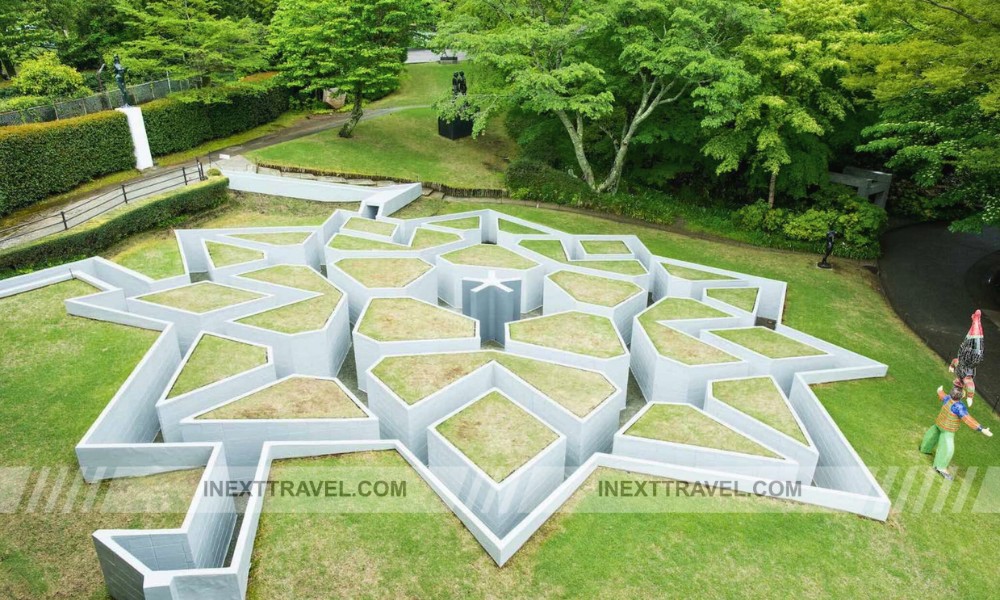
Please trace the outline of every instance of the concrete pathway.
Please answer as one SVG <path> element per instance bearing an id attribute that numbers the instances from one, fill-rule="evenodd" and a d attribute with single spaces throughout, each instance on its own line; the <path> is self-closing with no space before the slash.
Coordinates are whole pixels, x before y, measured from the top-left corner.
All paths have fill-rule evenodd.
<path id="1" fill-rule="evenodd" d="M 1000 230 L 988 230 L 981 235 L 950 233 L 944 223 L 922 223 L 889 230 L 882 238 L 883 255 L 878 264 L 883 289 L 897 313 L 942 359 L 942 365 L 953 358 L 970 325 L 970 316 L 977 308 L 983 311 L 985 358 L 977 370 L 977 388 L 996 409 L 1000 400 Z"/>

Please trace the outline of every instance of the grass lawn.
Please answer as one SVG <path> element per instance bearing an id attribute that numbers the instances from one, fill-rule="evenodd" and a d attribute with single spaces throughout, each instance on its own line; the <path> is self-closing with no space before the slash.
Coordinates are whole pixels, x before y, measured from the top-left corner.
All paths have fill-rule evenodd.
<path id="1" fill-rule="evenodd" d="M 353 258 L 343 259 L 333 264 L 366 287 L 374 289 L 381 288 L 401 288 L 413 282 L 432 268 L 430 264 L 418 258 Z"/>
<path id="2" fill-rule="evenodd" d="M 539 265 L 535 262 L 503 247 L 492 244 L 479 244 L 440 255 L 445 259 L 456 264 L 470 265 L 490 268 L 529 269 Z"/>
<path id="3" fill-rule="evenodd" d="M 415 231 L 410 248 L 419 250 L 456 242 L 462 239 L 459 235 L 450 233 L 437 231 L 421 227 Z"/>
<path id="4" fill-rule="evenodd" d="M 264 297 L 254 292 L 221 285 L 205 281 L 138 297 L 136 298 L 141 300 L 187 311 L 201 314 Z"/>
<path id="5" fill-rule="evenodd" d="M 749 327 L 736 329 L 712 330 L 712 333 L 749 349 L 764 356 L 774 359 L 804 356 L 823 355 L 823 351 L 763 327 Z"/>
<path id="6" fill-rule="evenodd" d="M 667 326 L 639 320 L 658 353 L 663 356 L 688 365 L 718 364 L 738 361 L 740 359 L 694 337 Z"/>
<path id="7" fill-rule="evenodd" d="M 707 296 L 722 301 L 735 307 L 748 312 L 752 312 L 756 304 L 759 289 L 754 287 L 748 287 L 746 288 L 708 288 L 706 291 Z"/>
<path id="8" fill-rule="evenodd" d="M 304 243 L 311 233 L 309 232 L 284 232 L 280 233 L 235 234 L 230 237 L 280 246 L 298 245 Z"/>
<path id="9" fill-rule="evenodd" d="M 334 381 L 303 376 L 294 376 L 269 386 L 233 402 L 226 404 L 199 416 L 199 419 L 328 419 L 363 418 L 367 416 L 348 395 L 340 385 Z"/>
<path id="10" fill-rule="evenodd" d="M 418 108 L 389 114 L 359 123 L 350 139 L 339 137 L 336 128 L 247 153 L 250 157 L 262 163 L 280 166 L 285 165 L 358 175 L 377 175 L 409 181 L 434 182 L 455 187 L 500 189 L 504 188 L 503 171 L 516 150 L 499 120 L 491 124 L 483 135 L 475 139 L 469 137 L 452 141 L 437 134 L 437 112 L 432 108 Z"/>
<path id="11" fill-rule="evenodd" d="M 385 236 L 392 236 L 397 228 L 396 224 L 358 217 L 351 217 L 343 226 L 344 229 L 365 232 Z"/>
<path id="12" fill-rule="evenodd" d="M 755 377 L 752 378 L 717 381 L 712 383 L 712 394 L 719 400 L 787 435 L 803 444 L 808 446 L 808 441 L 783 398 L 780 390 L 770 377 Z"/>
<path id="13" fill-rule="evenodd" d="M 540 421 L 514 403 L 502 393 L 494 391 L 487 394 L 437 426 L 437 431 L 497 483 L 501 482 L 556 440 L 558 436 Z"/>
<path id="14" fill-rule="evenodd" d="M 278 265 L 247 273 L 242 273 L 241 277 L 324 294 L 336 294 L 339 298 L 340 292 L 328 280 L 310 267 L 298 265 Z"/>
<path id="15" fill-rule="evenodd" d="M 561 313 L 517 321 L 509 323 L 509 333 L 512 340 L 600 358 L 610 358 L 623 355 L 625 350 L 614 326 L 609 318 L 575 311 Z"/>
<path id="16" fill-rule="evenodd" d="M 712 281 L 731 280 L 735 278 L 728 276 L 676 265 L 665 263 L 660 263 L 670 275 L 692 281 Z"/>
<path id="17" fill-rule="evenodd" d="M 585 252 L 592 254 L 631 254 L 631 252 L 626 244 L 619 240 L 585 240 L 580 242 Z"/>
<path id="18" fill-rule="evenodd" d="M 383 358 L 372 372 L 404 401 L 412 405 L 491 361 L 495 360 L 577 416 L 584 417 L 615 392 L 614 386 L 603 376 L 595 372 L 499 352 L 485 351 L 481 352 L 391 356 Z"/>
<path id="19" fill-rule="evenodd" d="M 643 291 L 640 287 L 630 282 L 591 275 L 570 271 L 558 271 L 549 275 L 550 279 L 578 301 L 601 306 L 613 307 Z"/>
<path id="20" fill-rule="evenodd" d="M 544 232 L 537 229 L 522 225 L 518 223 L 505 219 L 498 219 L 498 229 L 503 232 L 515 234 L 542 234 Z"/>
<path id="21" fill-rule="evenodd" d="M 346 234 L 335 234 L 328 243 L 328 247 L 343 250 L 391 250 L 395 251 L 412 249 L 407 246 L 390 242 L 369 239 Z"/>
<path id="22" fill-rule="evenodd" d="M 211 260 L 214 266 L 218 268 L 240 264 L 264 258 L 265 255 L 263 251 L 209 241 L 205 242 Z"/>
<path id="23" fill-rule="evenodd" d="M 461 230 L 471 230 L 480 228 L 480 216 L 474 216 L 472 217 L 468 217 L 443 221 L 433 222 L 434 225 Z"/>
<path id="24" fill-rule="evenodd" d="M 665 297 L 651 306 L 640 315 L 639 320 L 644 324 L 653 324 L 658 321 L 715 318 L 728 317 L 729 315 L 702 302 L 689 298 Z"/>
<path id="25" fill-rule="evenodd" d="M 183 363 L 181 371 L 166 398 L 173 398 L 267 363 L 267 352 L 265 348 L 212 335 L 204 335 L 199 341 L 187 361 Z"/>
<path id="26" fill-rule="evenodd" d="M 474 336 L 476 331 L 476 321 L 459 313 L 412 298 L 374 298 L 360 318 L 358 332 L 378 341 L 398 341 L 461 338 Z"/>
<path id="27" fill-rule="evenodd" d="M 521 240 L 520 245 L 554 260 L 567 264 L 628 275 L 640 275 L 648 272 L 638 260 L 582 260 L 572 261 L 567 258 L 565 251 L 560 241 L 556 240 Z"/>
<path id="28" fill-rule="evenodd" d="M 766 448 L 711 418 L 689 405 L 655 403 L 626 431 L 626 435 L 748 454 L 776 458 L 781 458 Z"/>
<path id="29" fill-rule="evenodd" d="M 467 61 L 457 65 L 445 65 L 433 63 L 409 64 L 405 66 L 400 78 L 400 86 L 396 91 L 384 98 L 371 103 L 370 108 L 408 107 L 430 105 L 442 98 L 445 94 L 450 93 L 452 76 L 456 71 L 461 70 L 465 72 L 470 84 L 475 82 L 477 75 L 475 64 Z"/>
<path id="30" fill-rule="evenodd" d="M 119 245 L 120 251 L 105 256 L 111 261 L 155 279 L 161 279 L 185 274 L 182 257 L 173 230 L 158 230 L 141 234 L 128 240 L 124 246 Z"/>
<path id="31" fill-rule="evenodd" d="M 339 302 L 342 294 L 332 289 L 329 293 L 276 308 L 240 319 L 236 322 L 291 335 L 321 329 L 326 325 Z"/>
<path id="32" fill-rule="evenodd" d="M 0 299 L 0 418 L 0 498 L 20 498 L 11 513 L 0 513 L 0 598 L 105 598 L 106 593 L 91 534 L 102 528 L 163 528 L 180 526 L 197 486 L 200 470 L 177 471 L 155 476 L 87 484 L 81 478 L 74 448 L 160 333 L 67 315 L 63 300 L 96 292 L 94 288 L 76 279 Z M 31 469 L 23 496 L 7 478 L 17 466 Z M 25 507 L 36 486 L 40 485 L 35 510 L 29 513 Z M 129 499 L 128 506 L 122 506 L 121 499 Z"/>

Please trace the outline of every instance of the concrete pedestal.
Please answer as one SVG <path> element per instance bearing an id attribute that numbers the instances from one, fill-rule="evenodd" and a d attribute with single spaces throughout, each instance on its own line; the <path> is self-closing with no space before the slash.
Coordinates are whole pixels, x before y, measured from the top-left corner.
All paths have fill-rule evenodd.
<path id="1" fill-rule="evenodd" d="M 136 169 L 141 170 L 147 169 L 154 166 L 141 110 L 139 107 L 132 106 L 116 108 L 116 110 L 125 114 L 127 119 L 133 144 L 136 161 Z"/>

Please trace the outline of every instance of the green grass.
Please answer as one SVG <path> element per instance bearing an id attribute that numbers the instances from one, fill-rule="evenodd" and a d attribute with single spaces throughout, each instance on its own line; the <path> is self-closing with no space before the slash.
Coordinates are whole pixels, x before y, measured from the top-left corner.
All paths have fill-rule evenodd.
<path id="1" fill-rule="evenodd" d="M 737 358 L 719 349 L 696 338 L 657 322 L 671 320 L 712 318 L 727 317 L 725 313 L 693 299 L 668 297 L 656 303 L 639 315 L 638 320 L 659 354 L 689 365 L 714 364 L 737 361 Z"/>
<path id="2" fill-rule="evenodd" d="M 261 298 L 264 296 L 254 292 L 221 285 L 206 281 L 137 297 L 143 301 L 201 314 Z"/>
<path id="3" fill-rule="evenodd" d="M 503 189 L 503 173 L 508 160 L 515 154 L 515 147 L 499 122 L 492 124 L 483 135 L 475 139 L 449 140 L 437 134 L 437 112 L 431 108 L 420 108 L 393 113 L 359 123 L 350 139 L 338 137 L 336 128 L 248 153 L 254 160 L 271 165 L 302 167 L 340 173 L 383 176 L 409 181 L 433 182 L 456 187 Z"/>
<path id="4" fill-rule="evenodd" d="M 702 319 L 709 318 L 724 318 L 730 315 L 701 302 L 690 298 L 666 297 L 651 306 L 639 316 L 639 320 L 644 324 L 653 324 L 658 321 L 667 320 Z"/>
<path id="5" fill-rule="evenodd" d="M 707 296 L 722 301 L 735 307 L 748 312 L 752 312 L 756 304 L 759 289 L 754 287 L 748 287 L 746 288 L 708 288 L 706 291 Z"/>
<path id="6" fill-rule="evenodd" d="M 399 341 L 460 338 L 475 336 L 476 321 L 459 313 L 411 298 L 374 298 L 361 317 L 358 332 L 378 341 Z"/>
<path id="7" fill-rule="evenodd" d="M 619 240 L 582 240 L 581 244 L 585 252 L 589 254 L 631 254 L 631 252 L 626 244 Z"/>
<path id="8" fill-rule="evenodd" d="M 823 355 L 823 351 L 763 327 L 750 327 L 737 329 L 711 330 L 714 334 L 733 342 L 769 358 L 775 359 L 795 357 Z"/>
<path id="9" fill-rule="evenodd" d="M 433 224 L 439 226 L 453 228 L 451 229 L 465 230 L 480 229 L 480 218 L 478 215 L 473 217 L 468 217 L 443 221 L 434 222 Z"/>
<path id="10" fill-rule="evenodd" d="M 351 217 L 343 226 L 344 229 L 365 232 L 385 236 L 392 236 L 397 228 L 396 224 L 357 217 Z"/>
<path id="11" fill-rule="evenodd" d="M 503 247 L 492 244 L 479 244 L 440 255 L 445 259 L 456 264 L 468 265 L 484 267 L 516 269 L 524 270 L 539 266 L 537 263 Z"/>
<path id="12" fill-rule="evenodd" d="M 341 294 L 334 289 L 329 293 L 276 308 L 240 319 L 236 322 L 291 335 L 322 329 L 329 320 L 340 301 Z"/>
<path id="13" fill-rule="evenodd" d="M 367 416 L 335 381 L 302 376 L 295 376 L 276 383 L 233 402 L 226 404 L 199 416 L 198 419 L 329 419 L 362 418 Z"/>
<path id="14" fill-rule="evenodd" d="M 766 448 L 711 418 L 689 405 L 655 403 L 624 433 L 633 436 L 656 440 L 774 458 L 781 458 Z"/>
<path id="15" fill-rule="evenodd" d="M 712 383 L 712 393 L 715 398 L 787 435 L 805 445 L 809 443 L 785 401 L 780 390 L 770 377 L 755 377 L 752 378 L 718 381 Z"/>
<path id="16" fill-rule="evenodd" d="M 518 234 L 540 234 L 545 232 L 505 219 L 498 219 L 498 226 L 499 230 L 507 233 Z"/>
<path id="17" fill-rule="evenodd" d="M 324 277 L 310 267 L 297 265 L 278 265 L 255 271 L 241 274 L 240 277 L 291 287 L 324 294 L 336 294 L 339 298 L 339 291 Z"/>
<path id="18" fill-rule="evenodd" d="M 692 281 L 712 281 L 731 280 L 735 278 L 728 276 L 667 263 L 661 263 L 664 268 L 670 275 Z"/>
<path id="19" fill-rule="evenodd" d="M 606 317 L 573 311 L 556 314 L 513 322 L 509 323 L 509 335 L 512 340 L 600 358 L 611 358 L 623 355 L 625 350 L 612 321 Z"/>
<path id="20" fill-rule="evenodd" d="M 267 233 L 245 234 L 235 234 L 230 237 L 280 246 L 300 245 L 311 235 L 309 232 L 284 232 L 282 233 Z"/>
<path id="21" fill-rule="evenodd" d="M 263 251 L 209 241 L 205 242 L 211 260 L 214 266 L 218 268 L 246 263 L 252 261 L 262 259 L 265 255 Z"/>
<path id="22" fill-rule="evenodd" d="M 162 279 L 185 274 L 182 258 L 176 238 L 172 230 L 160 230 L 141 234 L 128 240 L 125 245 L 119 245 L 104 256 L 113 262 L 143 274 L 153 279 Z"/>
<path id="23" fill-rule="evenodd" d="M 549 275 L 550 279 L 578 301 L 601 306 L 613 307 L 643 291 L 640 287 L 630 282 L 574 272 L 575 271 L 558 271 Z"/>
<path id="24" fill-rule="evenodd" d="M 456 234 L 436 231 L 421 227 L 416 229 L 410 247 L 413 249 L 424 249 L 460 241 L 462 238 Z"/>
<path id="25" fill-rule="evenodd" d="M 335 234 L 331 239 L 328 245 L 331 248 L 343 250 L 359 250 L 363 251 L 372 250 L 409 250 L 410 248 L 404 245 L 395 243 L 369 239 L 346 234 Z"/>
<path id="26" fill-rule="evenodd" d="M 636 260 L 586 260 L 570 261 L 567 257 L 560 241 L 556 240 L 521 240 L 520 245 L 549 258 L 566 264 L 628 275 L 641 275 L 647 272 L 640 262 Z"/>
<path id="27" fill-rule="evenodd" d="M 343 259 L 335 263 L 336 266 L 366 287 L 374 289 L 383 288 L 397 288 L 404 287 L 419 278 L 432 268 L 430 264 L 418 258 L 358 258 L 356 259 Z"/>
<path id="28" fill-rule="evenodd" d="M 487 394 L 437 426 L 437 431 L 497 483 L 501 482 L 556 440 L 558 436 L 540 421 L 514 403 L 502 393 L 494 391 Z"/>
<path id="29" fill-rule="evenodd" d="M 459 65 L 442 65 L 437 63 L 407 64 L 400 77 L 400 86 L 395 92 L 384 98 L 371 103 L 370 108 L 412 107 L 432 104 L 450 92 L 452 75 L 459 70 L 464 71 L 470 84 L 474 83 L 477 78 L 477 71 L 475 65 L 470 62 L 464 62 Z"/>
<path id="30" fill-rule="evenodd" d="M 267 352 L 265 348 L 212 335 L 204 335 L 199 341 L 187 361 L 183 364 L 182 369 L 166 398 L 171 398 L 184 394 L 267 363 Z"/>

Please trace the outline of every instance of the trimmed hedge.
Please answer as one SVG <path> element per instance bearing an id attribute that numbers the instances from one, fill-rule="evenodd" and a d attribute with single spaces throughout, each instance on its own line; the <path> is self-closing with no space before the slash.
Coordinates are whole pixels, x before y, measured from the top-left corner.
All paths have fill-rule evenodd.
<path id="1" fill-rule="evenodd" d="M 169 225 L 181 215 L 196 213 L 219 206 L 227 200 L 228 178 L 212 178 L 207 181 L 140 201 L 139 205 L 129 207 L 118 214 L 109 213 L 110 217 L 105 221 L 90 227 L 84 225 L 78 230 L 73 230 L 21 247 L 17 247 L 0 252 L 0 278 L 95 255 L 130 236 L 146 231 Z"/>
<path id="2" fill-rule="evenodd" d="M 43 123 L 20 125 L 0 128 L 0 217 L 18 208 L 30 205 L 52 195 L 67 191 L 82 183 L 106 174 L 133 169 L 135 165 L 134 151 L 125 115 L 115 111 L 106 111 L 86 116 Z"/>
<path id="3" fill-rule="evenodd" d="M 177 94 L 143 105 L 142 110 L 151 152 L 154 157 L 190 149 L 206 141 L 235 134 L 272 121 L 289 109 L 289 96 L 287 90 L 277 85 L 269 84 L 244 84 L 217 88 L 205 88 Z"/>

